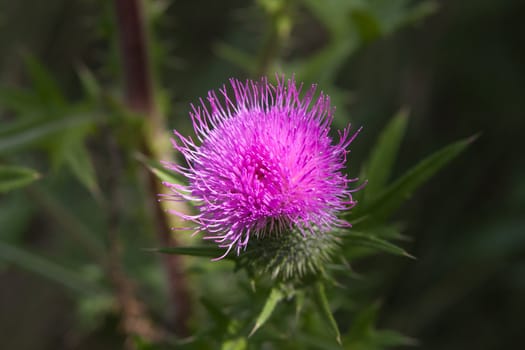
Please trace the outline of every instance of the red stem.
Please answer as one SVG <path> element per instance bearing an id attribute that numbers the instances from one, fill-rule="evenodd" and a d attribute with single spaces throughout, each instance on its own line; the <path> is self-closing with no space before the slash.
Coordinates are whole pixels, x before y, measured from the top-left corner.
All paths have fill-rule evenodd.
<path id="1" fill-rule="evenodd" d="M 143 135 L 143 151 L 147 156 L 155 159 L 158 158 L 153 149 L 153 138 L 157 135 L 162 133 L 163 126 L 158 117 L 158 113 L 154 101 L 152 76 L 150 70 L 147 39 L 146 34 L 142 9 L 140 0 L 114 0 L 120 39 L 121 60 L 123 65 L 124 83 L 126 102 L 131 110 L 143 114 L 147 117 L 151 133 Z M 188 320 L 191 315 L 191 306 L 186 277 L 183 270 L 181 257 L 176 255 L 163 255 L 162 259 L 166 270 L 173 310 L 175 314 L 174 325 L 176 333 L 182 336 L 188 335 Z M 178 246 L 177 242 L 171 231 L 165 212 L 156 201 L 156 195 L 162 191 L 159 182 L 151 172 L 147 172 L 147 184 L 150 192 L 152 215 L 160 242 L 164 246 Z"/>

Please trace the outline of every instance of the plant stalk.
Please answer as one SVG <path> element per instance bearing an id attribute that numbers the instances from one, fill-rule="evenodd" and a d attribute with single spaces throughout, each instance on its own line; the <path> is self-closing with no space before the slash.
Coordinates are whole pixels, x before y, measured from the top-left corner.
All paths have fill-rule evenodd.
<path id="1" fill-rule="evenodd" d="M 114 0 L 119 35 L 120 51 L 123 68 L 123 75 L 126 104 L 131 111 L 144 115 L 146 119 L 146 127 L 141 139 L 142 151 L 147 157 L 158 160 L 162 159 L 170 150 L 155 148 L 155 140 L 164 134 L 164 126 L 154 100 L 154 87 L 148 52 L 148 44 L 141 0 Z M 186 277 L 184 273 L 181 257 L 176 255 L 163 255 L 162 259 L 167 275 L 171 305 L 174 312 L 173 323 L 175 333 L 181 336 L 188 336 L 188 320 L 191 315 L 191 306 Z M 154 175 L 149 171 L 144 174 L 147 178 L 146 183 L 151 201 L 148 202 L 158 239 L 163 247 L 174 247 L 179 244 L 171 233 L 170 226 L 165 212 L 156 200 L 158 194 L 164 190 Z"/>

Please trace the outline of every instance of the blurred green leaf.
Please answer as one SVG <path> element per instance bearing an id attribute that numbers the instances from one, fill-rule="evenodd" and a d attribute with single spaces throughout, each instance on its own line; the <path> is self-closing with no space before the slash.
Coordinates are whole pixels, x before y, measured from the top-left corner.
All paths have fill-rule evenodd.
<path id="1" fill-rule="evenodd" d="M 352 322 L 348 335 L 349 339 L 362 339 L 370 335 L 375 326 L 377 315 L 381 304 L 377 302 L 361 310 L 355 317 Z"/>
<path id="2" fill-rule="evenodd" d="M 381 220 L 385 219 L 405 201 L 409 198 L 413 191 L 426 182 L 429 178 L 464 151 L 478 136 L 474 136 L 463 140 L 458 141 L 443 148 L 420 162 L 392 184 L 380 194 L 355 210 L 352 215 L 356 218 L 356 222 L 360 220 L 365 221 L 372 219 L 377 220 Z"/>
<path id="3" fill-rule="evenodd" d="M 434 13 L 438 10 L 439 4 L 435 1 L 424 1 L 413 5 L 406 13 L 400 24 L 407 25 L 415 23 L 428 16 Z"/>
<path id="4" fill-rule="evenodd" d="M 28 192 L 29 196 L 34 204 L 39 206 L 39 212 L 43 213 L 47 218 L 59 226 L 59 233 L 63 234 L 65 238 L 74 240 L 76 246 L 80 246 L 83 252 L 91 254 L 94 259 L 101 264 L 105 263 L 107 259 L 106 253 L 106 249 L 103 243 L 99 238 L 97 232 L 93 231 L 80 220 L 73 212 L 71 206 L 63 202 L 56 193 L 44 189 L 44 187 L 34 186 Z M 90 213 L 91 218 L 95 213 Z"/>
<path id="5" fill-rule="evenodd" d="M 153 174 L 157 176 L 158 179 L 164 182 L 167 182 L 175 184 L 182 184 L 183 182 L 182 180 L 177 178 L 177 174 L 173 171 L 169 170 L 159 162 L 148 158 L 144 155 L 136 152 L 135 157 L 137 159 L 150 170 Z"/>
<path id="6" fill-rule="evenodd" d="M 300 316 L 304 308 L 306 297 L 305 292 L 301 290 L 296 291 L 295 302 L 295 313 L 296 323 L 298 323 L 299 319 Z"/>
<path id="7" fill-rule="evenodd" d="M 300 344 L 299 349 L 305 348 L 306 349 L 312 349 L 335 350 L 340 350 L 344 348 L 348 349 L 345 342 L 345 347 L 341 347 L 341 345 L 331 342 L 332 339 L 328 339 L 324 337 L 317 335 L 311 334 L 314 332 L 303 332 L 299 331 L 294 334 L 294 340 L 293 338 L 294 343 Z M 356 350 L 351 348 L 348 350 Z"/>
<path id="8" fill-rule="evenodd" d="M 63 267 L 36 255 L 9 244 L 0 241 L 0 259 L 10 263 L 12 263 L 24 269 L 54 281 L 80 294 L 89 294 L 102 292 L 99 286 L 91 284 L 87 281 L 79 277 L 77 272 L 68 270 Z"/>
<path id="9" fill-rule="evenodd" d="M 387 35 L 405 26 L 419 21 L 428 15 L 434 12 L 437 7 L 435 1 L 424 1 L 412 5 L 411 1 L 407 0 L 369 0 L 365 1 L 356 1 L 353 11 L 361 14 L 358 18 L 357 24 L 359 25 L 363 18 L 373 18 L 377 28 L 374 29 L 378 35 L 375 37 Z M 370 25 L 372 19 L 368 19 L 366 25 Z M 352 20 L 355 17 L 351 16 Z"/>
<path id="10" fill-rule="evenodd" d="M 257 317 L 256 322 L 254 326 L 249 335 L 252 336 L 269 318 L 275 309 L 279 302 L 283 299 L 285 295 L 282 290 L 278 287 L 274 287 L 271 291 L 261 312 Z"/>
<path id="11" fill-rule="evenodd" d="M 209 314 L 215 322 L 216 324 L 222 328 L 226 329 L 230 321 L 229 317 L 207 297 L 201 297 L 200 300 L 203 306 L 205 307 Z"/>
<path id="12" fill-rule="evenodd" d="M 51 107 L 58 107 L 66 105 L 66 102 L 63 95 L 54 78 L 49 72 L 37 59 L 27 53 L 24 57 L 24 61 L 28 72 L 33 84 L 36 93 L 40 98 L 40 100 L 43 105 L 47 105 Z"/>
<path id="13" fill-rule="evenodd" d="M 28 185 L 40 177 L 39 173 L 31 169 L 22 167 L 14 166 L 10 166 L 0 165 L 0 193 L 5 192 Z"/>
<path id="14" fill-rule="evenodd" d="M 327 0 L 323 1 L 311 0 L 301 0 L 304 4 L 311 12 L 315 16 L 320 20 L 333 37 L 337 38 L 341 38 L 347 35 L 351 34 L 350 26 L 350 22 L 347 15 L 356 5 L 355 1 L 341 0 Z"/>
<path id="15" fill-rule="evenodd" d="M 30 227 L 35 210 L 35 206 L 33 202 L 26 194 L 25 191 L 14 191 L 2 195 L 2 199 L 0 201 L 0 241 L 11 243 L 11 244 L 20 242 L 24 239 L 24 234 Z"/>
<path id="16" fill-rule="evenodd" d="M 353 9 L 350 14 L 351 18 L 355 25 L 361 39 L 361 40 L 366 42 L 371 41 L 379 37 L 383 34 L 381 26 L 376 17 L 372 16 L 373 15 L 369 12 L 362 9 Z"/>
<path id="17" fill-rule="evenodd" d="M 414 257 L 401 248 L 383 239 L 379 238 L 372 234 L 364 232 L 360 232 L 353 230 L 349 230 L 344 236 L 346 246 L 352 247 L 357 246 L 369 248 L 389 253 L 396 255 L 414 258 Z"/>
<path id="18" fill-rule="evenodd" d="M 325 290 L 324 283 L 322 282 L 317 282 L 315 286 L 314 296 L 316 304 L 321 315 L 329 324 L 336 338 L 336 341 L 340 344 L 342 344 L 340 332 L 336 321 L 333 315 L 329 305 Z"/>
<path id="19" fill-rule="evenodd" d="M 386 127 L 382 131 L 376 144 L 372 149 L 368 164 L 366 167 L 366 171 L 368 183 L 364 189 L 364 204 L 370 198 L 377 196 L 383 190 L 389 178 L 398 153 L 399 148 L 405 132 L 408 118 L 408 113 L 404 108 L 397 113 Z"/>
<path id="20" fill-rule="evenodd" d="M 243 337 L 239 337 L 234 339 L 230 339 L 222 343 L 221 348 L 221 350 L 242 350 L 247 349 L 248 345 L 247 339 Z"/>
<path id="21" fill-rule="evenodd" d="M 77 68 L 77 73 L 79 77 L 84 90 L 87 94 L 92 100 L 96 100 L 100 97 L 102 93 L 102 89 L 93 73 L 85 66 L 82 65 Z"/>
<path id="22" fill-rule="evenodd" d="M 56 120 L 40 120 L 29 123 L 24 121 L 17 123 L 18 127 L 12 128 L 10 134 L 2 133 L 0 136 L 0 155 L 37 144 L 58 133 L 67 130 L 83 127 L 94 124 L 95 120 L 92 115 L 82 114 L 68 116 L 70 117 Z"/>
<path id="23" fill-rule="evenodd" d="M 65 159 L 76 178 L 88 189 L 95 198 L 100 198 L 101 193 L 96 176 L 95 170 L 88 151 L 86 147 L 83 143 L 83 139 L 76 139 L 70 146 L 65 149 Z"/>
<path id="24" fill-rule="evenodd" d="M 224 43 L 219 43 L 214 46 L 214 50 L 217 56 L 241 68 L 247 72 L 247 73 L 252 74 L 256 71 L 256 66 L 257 58 L 250 55 L 236 48 Z"/>
<path id="25" fill-rule="evenodd" d="M 21 114 L 25 116 L 32 114 L 42 106 L 40 101 L 31 90 L 25 90 L 16 88 L 8 87 L 0 87 L 0 105 L 3 109 L 7 109 L 13 112 Z M 0 130 L 0 134 L 7 132 L 5 127 Z"/>
<path id="26" fill-rule="evenodd" d="M 81 327 L 87 331 L 94 331 L 104 320 L 109 315 L 115 310 L 115 296 L 108 292 L 109 293 L 101 293 L 93 294 L 85 298 L 79 298 L 77 302 L 77 309 L 78 319 Z"/>
<path id="27" fill-rule="evenodd" d="M 380 348 L 390 347 L 409 346 L 418 346 L 418 340 L 404 335 L 396 331 L 390 330 L 374 330 L 373 335 L 373 339 L 374 343 L 378 344 Z"/>
<path id="28" fill-rule="evenodd" d="M 414 339 L 404 336 L 398 332 L 386 330 L 376 330 L 375 325 L 379 310 L 380 304 L 376 302 L 360 311 L 354 319 L 348 332 L 344 338 L 351 349 L 361 349 L 365 350 L 376 349 L 384 349 L 385 347 L 402 346 L 412 346 L 418 344 Z"/>

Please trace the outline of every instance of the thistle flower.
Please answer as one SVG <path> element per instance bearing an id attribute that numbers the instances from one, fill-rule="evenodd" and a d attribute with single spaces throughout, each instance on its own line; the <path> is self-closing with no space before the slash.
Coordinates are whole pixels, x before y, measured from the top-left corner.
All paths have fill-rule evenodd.
<path id="1" fill-rule="evenodd" d="M 188 185 L 164 183 L 173 190 L 172 199 L 195 202 L 197 214 L 192 216 L 174 211 L 177 216 L 195 223 L 196 232 L 205 232 L 204 238 L 215 242 L 226 250 L 224 256 L 234 249 L 238 255 L 247 248 L 251 239 L 260 240 L 267 236 L 276 237 L 298 232 L 304 237 L 327 234 L 350 224 L 337 216 L 342 212 L 348 210 L 355 205 L 349 184 L 358 180 L 349 178 L 342 172 L 345 166 L 349 146 L 360 130 L 352 134 L 349 126 L 339 132 L 335 142 L 329 133 L 333 115 L 329 97 L 322 93 L 315 99 L 316 86 L 312 85 L 301 97 L 302 84 L 297 86 L 294 80 L 278 79 L 277 85 L 272 85 L 264 78 L 257 82 L 249 80 L 243 83 L 235 79 L 230 80 L 232 91 L 228 92 L 226 85 L 219 89 L 219 96 L 213 91 L 208 92 L 207 103 L 200 99 L 200 106 L 192 106 L 191 118 L 197 141 L 182 135 L 175 130 L 174 148 L 180 152 L 186 161 L 186 166 L 166 162 L 167 167 L 184 176 L 188 181 Z"/>

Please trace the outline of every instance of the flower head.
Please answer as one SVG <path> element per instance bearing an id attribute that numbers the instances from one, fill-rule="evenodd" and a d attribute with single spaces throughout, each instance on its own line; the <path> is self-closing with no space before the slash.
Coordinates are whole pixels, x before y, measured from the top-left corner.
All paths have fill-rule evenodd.
<path id="1" fill-rule="evenodd" d="M 246 248 L 252 238 L 258 239 L 268 235 L 285 235 L 293 230 L 306 236 L 324 234 L 349 224 L 337 216 L 355 205 L 349 184 L 358 179 L 349 179 L 342 171 L 345 166 L 348 147 L 359 131 L 351 134 L 349 126 L 341 131 L 335 141 L 329 134 L 333 113 L 329 97 L 322 93 L 315 99 L 315 84 L 301 96 L 302 85 L 297 86 L 294 80 L 278 80 L 277 85 L 272 85 L 264 77 L 260 82 L 248 80 L 244 83 L 235 79 L 230 79 L 231 93 L 223 85 L 218 96 L 214 91 L 209 91 L 206 104 L 201 98 L 199 106 L 192 106 L 191 118 L 198 142 L 175 131 L 174 147 L 185 157 L 187 166 L 167 163 L 168 167 L 187 178 L 188 185 L 166 183 L 174 192 L 174 197 L 196 203 L 197 215 L 191 216 L 174 212 L 185 219 L 193 221 L 197 227 L 197 232 L 205 231 L 205 239 L 210 239 L 227 249 L 226 254 L 233 248 L 239 253 Z"/>

